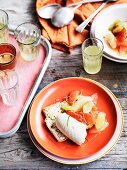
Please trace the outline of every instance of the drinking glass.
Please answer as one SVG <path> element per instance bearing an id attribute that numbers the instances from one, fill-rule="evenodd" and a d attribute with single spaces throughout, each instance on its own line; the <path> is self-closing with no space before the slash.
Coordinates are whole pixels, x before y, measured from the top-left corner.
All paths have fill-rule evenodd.
<path id="1" fill-rule="evenodd" d="M 5 11 L 0 9 L 0 43 L 4 43 L 8 42 L 9 37 L 8 22 L 8 15 Z"/>
<path id="2" fill-rule="evenodd" d="M 8 43 L 1 43 L 0 46 L 0 70 L 11 69 L 15 67 L 16 61 L 16 49 L 12 44 Z"/>
<path id="3" fill-rule="evenodd" d="M 87 73 L 91 74 L 95 74 L 99 72 L 101 68 L 102 62 L 103 52 L 104 46 L 101 40 L 100 40 L 96 38 L 89 38 L 85 40 L 82 45 L 82 51 L 83 61 L 84 69 Z"/>
<path id="4" fill-rule="evenodd" d="M 31 23 L 27 22 L 28 23 L 24 23 L 18 26 L 14 32 L 15 39 L 17 40 L 19 47 L 20 53 L 23 59 L 27 61 L 31 61 L 36 59 L 38 55 L 39 47 L 39 45 L 41 33 L 40 29 L 35 25 Z"/>
<path id="5" fill-rule="evenodd" d="M 0 71 L 0 94 L 2 98 L 4 104 L 11 106 L 15 104 L 16 104 L 16 103 L 18 96 L 18 77 L 15 71 L 13 70 L 3 70 L 5 71 Z"/>

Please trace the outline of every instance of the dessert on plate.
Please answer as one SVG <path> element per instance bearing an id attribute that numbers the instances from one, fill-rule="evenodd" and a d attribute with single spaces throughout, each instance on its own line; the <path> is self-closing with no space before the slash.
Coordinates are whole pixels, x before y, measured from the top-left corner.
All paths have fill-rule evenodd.
<path id="1" fill-rule="evenodd" d="M 98 109 L 97 104 L 98 95 L 96 94 L 90 95 L 92 96 L 87 96 L 83 95 L 81 91 L 76 90 L 69 93 L 68 96 L 65 96 L 63 101 L 61 102 L 57 102 L 51 105 L 44 108 L 43 112 L 45 116 L 45 122 L 50 132 L 51 132 L 58 142 L 63 142 L 68 139 L 69 139 L 78 145 L 80 145 L 84 143 L 86 139 L 88 131 L 92 133 L 101 133 L 108 125 L 109 124 L 106 119 L 106 113 L 103 112 Z"/>

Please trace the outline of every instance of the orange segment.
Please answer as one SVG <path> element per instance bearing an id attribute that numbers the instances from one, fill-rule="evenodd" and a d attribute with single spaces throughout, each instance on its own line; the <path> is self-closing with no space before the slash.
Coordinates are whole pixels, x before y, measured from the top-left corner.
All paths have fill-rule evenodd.
<path id="1" fill-rule="evenodd" d="M 106 120 L 106 114 L 104 112 L 100 112 L 97 117 L 95 124 L 95 126 L 98 131 L 102 131 L 103 130 L 108 126 L 108 122 Z"/>
<path id="2" fill-rule="evenodd" d="M 74 91 L 73 91 L 69 94 L 68 99 L 68 103 L 71 105 L 76 101 L 78 97 L 81 93 L 82 92 L 76 90 Z"/>
<path id="3" fill-rule="evenodd" d="M 83 113 L 87 113 L 91 112 L 93 106 L 94 106 L 93 102 L 86 102 L 83 107 Z"/>

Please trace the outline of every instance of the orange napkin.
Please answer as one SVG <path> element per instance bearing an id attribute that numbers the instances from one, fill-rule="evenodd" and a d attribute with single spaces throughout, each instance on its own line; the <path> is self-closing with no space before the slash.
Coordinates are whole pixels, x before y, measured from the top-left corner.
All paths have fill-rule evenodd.
<path id="1" fill-rule="evenodd" d="M 75 16 L 74 18 L 69 25 L 61 28 L 56 28 L 51 24 L 50 20 L 46 20 L 41 18 L 38 16 L 38 18 L 42 26 L 42 35 L 48 39 L 51 43 L 53 48 L 67 52 L 71 52 L 74 47 L 81 44 L 89 35 L 89 29 L 84 29 L 82 33 L 79 33 L 75 31 L 76 27 L 90 15 L 102 4 L 100 3 L 86 3 L 88 4 L 84 4 L 79 8 L 75 11 Z M 80 1 L 82 0 L 66 0 L 66 2 L 67 3 L 63 4 L 64 1 L 60 0 L 37 0 L 36 3 L 36 10 L 40 9 L 43 6 L 49 4 L 58 3 L 62 5 L 62 6 L 76 2 Z M 119 0 L 116 2 L 108 3 L 107 6 L 120 3 L 127 3 L 127 0 Z"/>

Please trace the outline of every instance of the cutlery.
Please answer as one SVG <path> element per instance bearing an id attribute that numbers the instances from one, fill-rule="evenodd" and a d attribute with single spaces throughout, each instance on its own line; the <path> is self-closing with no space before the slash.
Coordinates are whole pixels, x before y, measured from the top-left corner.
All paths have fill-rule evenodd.
<path id="1" fill-rule="evenodd" d="M 93 13 L 84 21 L 76 28 L 77 33 L 78 32 L 82 32 L 84 29 L 93 18 L 101 11 L 108 2 L 111 2 L 111 0 L 107 0 L 103 3 L 102 4 L 98 9 L 93 12 L 95 13 Z M 112 2 L 119 1 L 117 0 L 113 0 Z"/>
<path id="2" fill-rule="evenodd" d="M 40 17 L 44 19 L 51 19 L 54 14 L 61 6 L 60 4 L 48 4 L 50 5 L 46 5 L 39 9 L 37 12 Z"/>
<path id="3" fill-rule="evenodd" d="M 100 2 L 104 2 L 106 0 L 84 0 L 77 2 L 67 5 L 69 7 L 75 6 L 80 4 L 89 3 Z M 115 0 L 109 0 L 112 1 L 117 1 Z"/>
<path id="4" fill-rule="evenodd" d="M 56 27 L 61 28 L 59 27 L 63 27 L 67 25 L 71 22 L 74 17 L 74 11 L 82 5 L 83 4 L 80 4 L 78 5 L 72 9 L 69 7 L 62 7 L 60 8 L 56 11 L 51 19 L 51 23 Z"/>
<path id="5" fill-rule="evenodd" d="M 55 13 L 60 7 L 61 9 L 61 5 L 59 4 L 48 4 L 50 5 L 46 5 L 39 9 L 37 12 L 40 17 L 44 19 L 51 19 Z M 79 2 L 78 2 L 67 5 L 66 7 L 70 7 L 75 6 L 81 4 L 81 5 L 85 3 L 100 2 L 105 0 L 84 0 Z M 71 14 L 72 12 L 73 11 L 70 12 L 68 8 L 68 10 Z M 75 11 L 77 9 L 76 7 Z M 111 0 L 113 1 L 115 0 Z M 72 10 L 71 8 L 70 10 Z M 63 9 L 62 10 L 63 12 Z"/>

